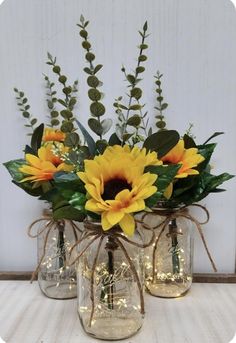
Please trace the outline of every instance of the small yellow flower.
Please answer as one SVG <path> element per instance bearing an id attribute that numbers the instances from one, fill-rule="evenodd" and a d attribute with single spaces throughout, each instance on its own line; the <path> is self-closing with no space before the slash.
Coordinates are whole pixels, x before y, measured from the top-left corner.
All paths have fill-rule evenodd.
<path id="1" fill-rule="evenodd" d="M 61 161 L 59 157 L 55 156 L 52 151 L 52 144 L 47 145 L 42 147 L 38 150 L 38 156 L 30 154 L 26 154 L 25 158 L 28 164 L 24 165 L 18 169 L 19 171 L 25 174 L 30 176 L 25 177 L 21 182 L 30 181 L 34 182 L 51 180 L 56 172 L 63 171 L 68 171 L 68 172 L 73 170 L 73 166 L 65 164 Z"/>
<path id="2" fill-rule="evenodd" d="M 153 186 L 158 176 L 150 173 L 144 173 L 144 169 L 149 161 L 154 165 L 161 163 L 153 153 L 147 155 L 145 150 L 141 150 L 138 148 L 131 149 L 127 146 L 122 147 L 117 146 L 107 148 L 103 154 L 95 157 L 94 160 L 85 160 L 85 171 L 77 174 L 83 182 L 90 198 L 86 203 L 85 207 L 87 210 L 101 215 L 102 223 L 102 227 L 104 231 L 111 229 L 113 226 L 118 224 L 127 235 L 133 235 L 135 228 L 135 222 L 132 213 L 138 212 L 145 209 L 145 200 L 155 193 L 157 190 L 156 186 Z"/>
<path id="3" fill-rule="evenodd" d="M 65 139 L 66 134 L 62 132 L 63 131 L 52 129 L 54 128 L 45 128 L 42 140 L 44 142 L 53 142 L 51 141 L 58 142 L 63 142 Z"/>
<path id="4" fill-rule="evenodd" d="M 189 176 L 190 175 L 196 175 L 200 173 L 195 169 L 194 168 L 198 166 L 200 163 L 204 161 L 204 157 L 198 153 L 198 149 L 197 148 L 193 148 L 185 149 L 184 147 L 184 143 L 183 139 L 180 139 L 176 146 L 171 150 L 163 157 L 161 159 L 164 163 L 165 164 L 179 164 L 182 166 L 181 167 L 178 171 L 176 178 L 184 178 Z"/>

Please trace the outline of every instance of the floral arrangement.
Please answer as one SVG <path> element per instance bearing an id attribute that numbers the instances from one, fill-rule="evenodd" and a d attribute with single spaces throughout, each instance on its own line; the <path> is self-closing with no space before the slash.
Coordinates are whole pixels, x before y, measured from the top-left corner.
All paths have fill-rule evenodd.
<path id="1" fill-rule="evenodd" d="M 162 75 L 158 72 L 155 77 L 157 100 L 156 109 L 156 131 L 149 126 L 148 114 L 142 102 L 141 78 L 145 70 L 148 30 L 147 21 L 139 32 L 141 39 L 138 49 L 137 64 L 133 73 L 127 73 L 125 66 L 121 69 L 127 84 L 127 97 L 118 97 L 113 104 L 117 119 L 114 130 L 107 139 L 108 132 L 112 129 L 112 120 L 108 118 L 102 119 L 106 112 L 105 107 L 102 102 L 103 94 L 101 90 L 102 83 L 97 75 L 103 66 L 95 62 L 96 58 L 89 40 L 87 28 L 89 23 L 81 16 L 79 27 L 87 66 L 83 69 L 87 75 L 88 95 L 90 102 L 90 114 L 88 120 L 88 127 L 94 134 L 90 134 L 75 115 L 77 99 L 78 80 L 70 86 L 55 58 L 48 54 L 48 63 L 62 88 L 63 97 L 59 97 L 54 83 L 45 75 L 47 91 L 47 103 L 50 115 L 48 125 L 42 124 L 35 128 L 37 121 L 29 112 L 30 106 L 23 92 L 16 90 L 18 104 L 23 116 L 29 122 L 25 126 L 33 130 L 30 145 L 26 145 L 24 158 L 4 163 L 13 178 L 13 183 L 31 195 L 48 202 L 51 206 L 55 220 L 61 218 L 81 221 L 87 216 L 101 221 L 103 230 L 109 230 L 117 224 L 128 235 L 132 235 L 135 229 L 134 214 L 144 211 L 151 211 L 151 207 L 161 204 L 166 207 L 186 206 L 201 200 L 210 193 L 223 191 L 219 187 L 223 182 L 231 179 L 232 175 L 225 173 L 216 176 L 211 174 L 210 159 L 217 144 L 208 142 L 221 133 L 215 133 L 203 144 L 196 144 L 189 129 L 182 137 L 176 130 L 167 130 L 164 113 L 168 105 L 164 100 L 162 88 Z"/>

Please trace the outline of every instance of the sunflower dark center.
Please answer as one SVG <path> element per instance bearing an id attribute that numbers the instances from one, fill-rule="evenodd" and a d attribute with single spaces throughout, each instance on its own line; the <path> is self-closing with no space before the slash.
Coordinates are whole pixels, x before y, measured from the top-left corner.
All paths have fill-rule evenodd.
<path id="1" fill-rule="evenodd" d="M 102 195 L 102 199 L 105 200 L 114 200 L 117 194 L 123 190 L 126 189 L 131 190 L 132 188 L 131 186 L 126 180 L 117 178 L 107 181 L 104 185 L 104 192 Z"/>

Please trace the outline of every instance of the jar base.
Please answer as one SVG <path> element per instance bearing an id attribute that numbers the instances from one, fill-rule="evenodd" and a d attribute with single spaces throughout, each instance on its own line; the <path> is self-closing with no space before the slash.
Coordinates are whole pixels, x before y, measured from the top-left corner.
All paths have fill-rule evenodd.
<path id="1" fill-rule="evenodd" d="M 192 283 L 192 279 L 188 278 L 187 280 L 185 279 L 178 279 L 178 282 L 160 282 L 154 283 L 150 282 L 146 282 L 146 291 L 150 294 L 157 297 L 168 298 L 176 298 L 184 296 L 190 289 Z"/>
<path id="2" fill-rule="evenodd" d="M 42 281 L 42 279 L 39 283 L 39 286 L 43 294 L 47 296 L 49 298 L 61 300 L 72 299 L 77 297 L 77 287 L 76 282 L 66 282 L 68 281 L 63 282 L 47 281 Z"/>
<path id="3" fill-rule="evenodd" d="M 90 328 L 89 325 L 90 315 L 82 318 L 80 317 L 81 324 L 83 328 L 86 333 L 94 338 L 102 340 L 108 340 L 113 341 L 126 339 L 131 337 L 139 331 L 142 326 L 142 320 L 138 320 L 137 318 L 126 318 L 128 317 L 120 318 L 115 317 L 113 318 L 94 318 Z"/>

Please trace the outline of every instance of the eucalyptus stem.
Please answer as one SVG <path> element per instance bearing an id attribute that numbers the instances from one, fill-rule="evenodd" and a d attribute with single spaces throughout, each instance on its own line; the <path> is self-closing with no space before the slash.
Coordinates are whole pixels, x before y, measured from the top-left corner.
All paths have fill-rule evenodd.
<path id="1" fill-rule="evenodd" d="M 58 221 L 57 224 L 58 234 L 58 238 L 57 245 L 59 257 L 59 268 L 63 268 L 64 269 L 66 261 L 65 243 L 64 237 L 65 225 L 64 221 Z"/>
<path id="2" fill-rule="evenodd" d="M 172 250 L 172 260 L 173 270 L 173 274 L 178 274 L 180 271 L 180 264 L 178 250 L 178 242 L 177 233 L 175 232 L 177 228 L 176 218 L 173 218 L 169 224 L 169 231 L 171 239 Z"/>

